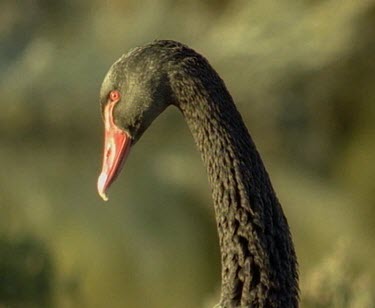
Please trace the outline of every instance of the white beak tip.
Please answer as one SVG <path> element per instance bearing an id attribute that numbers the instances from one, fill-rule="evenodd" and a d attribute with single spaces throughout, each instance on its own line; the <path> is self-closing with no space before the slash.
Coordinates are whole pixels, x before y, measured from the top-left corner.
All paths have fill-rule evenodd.
<path id="1" fill-rule="evenodd" d="M 103 173 L 102 172 L 98 179 L 97 186 L 98 192 L 100 196 L 104 201 L 108 201 L 108 198 L 105 191 L 105 186 L 107 179 L 107 174 Z"/>
<path id="2" fill-rule="evenodd" d="M 105 201 L 108 201 L 109 199 L 107 195 L 105 195 L 107 194 L 103 192 L 99 192 L 100 197 Z"/>

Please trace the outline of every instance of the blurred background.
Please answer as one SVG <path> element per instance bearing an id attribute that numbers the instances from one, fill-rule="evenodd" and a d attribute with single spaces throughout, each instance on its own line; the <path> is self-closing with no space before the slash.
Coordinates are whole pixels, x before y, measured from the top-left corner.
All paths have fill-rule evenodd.
<path id="1" fill-rule="evenodd" d="M 302 307 L 375 307 L 374 259 L 375 213 L 375 0 L 331 0 L 271 1 L 227 0 L 91 1 L 1 0 L 0 5 L 0 227 L 0 307 L 211 307 L 218 302 L 220 274 L 219 254 L 214 214 L 205 170 L 188 129 L 177 109 L 170 108 L 160 116 L 133 149 L 120 177 L 109 191 L 109 203 L 102 202 L 96 192 L 96 181 L 101 165 L 103 132 L 98 100 L 100 85 L 110 65 L 129 49 L 156 39 L 173 39 L 183 42 L 206 56 L 225 81 L 261 153 L 290 224 L 300 264 Z"/>

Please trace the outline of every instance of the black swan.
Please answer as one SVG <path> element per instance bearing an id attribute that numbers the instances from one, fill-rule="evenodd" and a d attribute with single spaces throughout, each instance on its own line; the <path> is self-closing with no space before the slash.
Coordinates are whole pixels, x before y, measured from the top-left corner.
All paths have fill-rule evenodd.
<path id="1" fill-rule="evenodd" d="M 205 58 L 185 45 L 174 41 L 161 40 L 136 48 L 124 55 L 112 65 L 103 82 L 100 93 L 101 108 L 105 126 L 105 139 L 102 171 L 98 179 L 98 190 L 101 197 L 107 201 L 106 191 L 118 174 L 130 149 L 157 116 L 169 105 L 175 105 L 182 113 L 194 138 L 206 167 L 212 191 L 220 246 L 222 271 L 221 294 L 220 302 L 217 307 L 298 307 L 299 296 L 297 262 L 294 248 L 288 224 L 259 154 L 237 109 L 224 83 Z"/>

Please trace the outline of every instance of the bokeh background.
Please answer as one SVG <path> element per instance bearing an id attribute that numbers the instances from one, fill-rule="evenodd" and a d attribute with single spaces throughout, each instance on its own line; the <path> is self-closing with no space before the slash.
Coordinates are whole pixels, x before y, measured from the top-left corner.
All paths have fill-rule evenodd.
<path id="1" fill-rule="evenodd" d="M 0 307 L 211 307 L 218 301 L 220 274 L 219 254 L 213 209 L 205 170 L 183 118 L 175 108 L 170 108 L 156 120 L 133 150 L 120 177 L 111 189 L 109 203 L 102 202 L 96 192 L 96 181 L 101 165 L 103 135 L 98 98 L 100 85 L 109 66 L 128 49 L 156 39 L 172 39 L 184 42 L 206 56 L 225 81 L 261 153 L 291 226 L 300 265 L 302 307 L 375 307 L 374 259 L 375 210 L 375 0 L 333 0 L 269 1 L 231 0 L 187 1 L 163 0 L 128 1 L 72 0 L 58 1 L 36 0 L 0 0 Z"/>

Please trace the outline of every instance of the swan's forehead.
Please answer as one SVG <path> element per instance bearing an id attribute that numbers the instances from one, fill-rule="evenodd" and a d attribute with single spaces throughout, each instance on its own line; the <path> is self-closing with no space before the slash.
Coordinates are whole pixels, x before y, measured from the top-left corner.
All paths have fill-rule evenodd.
<path id="1" fill-rule="evenodd" d="M 106 97 L 111 90 L 115 89 L 120 90 L 124 90 L 123 87 L 126 83 L 126 91 L 128 91 L 135 87 L 140 83 L 153 75 L 161 69 L 162 62 L 160 57 L 154 58 L 161 55 L 156 54 L 153 48 L 137 47 L 124 54 L 111 66 L 102 83 L 100 94 L 101 98 Z"/>
<path id="2" fill-rule="evenodd" d="M 119 83 L 123 78 L 121 75 L 121 63 L 122 57 L 116 61 L 110 68 L 106 75 L 105 76 L 101 86 L 100 95 L 102 97 L 106 96 L 111 90 L 120 88 L 119 87 Z"/>
<path id="3" fill-rule="evenodd" d="M 100 91 L 100 96 L 103 97 L 107 95 L 111 88 L 112 89 L 113 87 L 113 80 L 114 82 L 111 71 L 109 71 L 106 75 L 103 81 Z"/>

